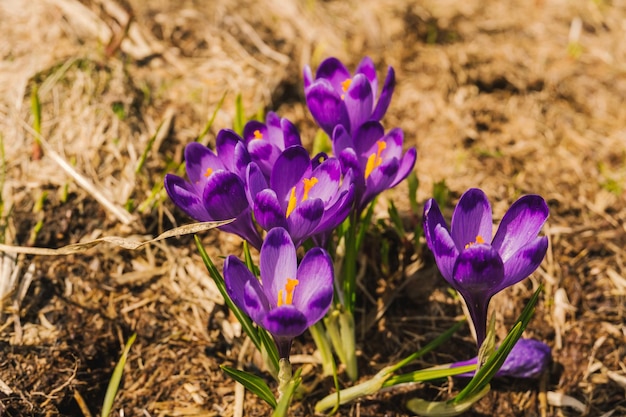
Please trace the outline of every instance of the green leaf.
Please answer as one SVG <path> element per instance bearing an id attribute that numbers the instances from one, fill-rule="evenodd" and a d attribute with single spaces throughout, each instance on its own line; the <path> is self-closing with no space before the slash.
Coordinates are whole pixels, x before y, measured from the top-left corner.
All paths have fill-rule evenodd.
<path id="1" fill-rule="evenodd" d="M 389 201 L 388 213 L 391 221 L 399 236 L 402 237 L 405 235 L 404 226 L 400 215 L 395 205 L 391 199 Z"/>
<path id="2" fill-rule="evenodd" d="M 332 152 L 332 145 L 331 141 L 329 137 L 322 129 L 318 129 L 315 136 L 313 140 L 313 145 L 311 154 L 316 155 L 322 152 L 328 153 Z"/>
<path id="3" fill-rule="evenodd" d="M 236 97 L 235 110 L 235 117 L 233 123 L 233 130 L 241 136 L 243 134 L 243 130 L 245 123 L 245 117 L 243 105 L 242 96 L 240 92 Z"/>
<path id="4" fill-rule="evenodd" d="M 101 417 L 108 417 L 111 411 L 115 397 L 118 391 L 124 368 L 130 349 L 136 338 L 136 333 L 133 333 L 127 342 L 119 361 L 116 366 L 109 382 L 104 399 L 101 413 Z"/>
<path id="5" fill-rule="evenodd" d="M 148 154 L 150 151 L 158 135 L 160 130 L 165 122 L 164 119 L 158 126 L 153 136 L 149 139 L 143 152 L 135 169 L 135 173 L 139 173 L 143 167 L 147 158 Z"/>
<path id="6" fill-rule="evenodd" d="M 417 192 L 419 185 L 419 181 L 416 170 L 414 171 L 407 177 L 408 185 L 409 201 L 411 209 L 414 214 L 419 214 L 419 206 L 417 200 Z"/>
<path id="7" fill-rule="evenodd" d="M 457 375 L 476 370 L 476 365 L 468 365 L 451 368 L 449 364 L 444 366 L 438 366 L 431 368 L 418 370 L 410 373 L 390 377 L 383 385 L 383 387 L 390 387 L 396 385 L 415 382 L 423 382 L 437 379 L 448 378 L 446 377 Z"/>
<path id="8" fill-rule="evenodd" d="M 36 133 L 35 139 L 38 144 L 40 142 L 41 128 L 41 105 L 38 93 L 38 86 L 34 83 L 31 93 L 31 111 L 33 115 L 33 129 Z"/>
<path id="9" fill-rule="evenodd" d="M 271 390 L 264 380 L 260 377 L 225 365 L 221 365 L 220 368 L 230 377 L 241 384 L 260 398 L 269 404 L 272 408 L 276 408 L 277 403 Z"/>
<path id="10" fill-rule="evenodd" d="M 257 331 L 249 317 L 233 303 L 226 290 L 224 279 L 211 260 L 197 235 L 195 235 L 194 238 L 201 257 L 209 273 L 210 274 L 223 297 L 227 306 L 233 313 L 258 350 L 262 351 L 262 343 Z"/>
<path id="11" fill-rule="evenodd" d="M 450 191 L 446 183 L 445 179 L 440 181 L 433 184 L 433 191 L 432 195 L 435 200 L 441 208 L 443 210 L 448 204 L 450 200 Z"/>
<path id="12" fill-rule="evenodd" d="M 257 328 L 257 333 L 261 342 L 262 346 L 260 350 L 265 362 L 268 367 L 270 372 L 274 378 L 277 378 L 279 366 L 279 356 L 276 345 L 274 341 L 272 336 L 266 330 L 262 328 Z"/>

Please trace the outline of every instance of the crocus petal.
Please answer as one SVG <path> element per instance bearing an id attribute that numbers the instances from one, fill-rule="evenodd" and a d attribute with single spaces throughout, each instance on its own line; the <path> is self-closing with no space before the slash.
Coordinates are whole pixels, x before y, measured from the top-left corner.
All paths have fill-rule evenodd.
<path id="1" fill-rule="evenodd" d="M 505 361 L 495 376 L 500 377 L 527 378 L 537 378 L 544 372 L 548 365 L 551 355 L 551 350 L 549 346 L 542 342 L 534 339 L 519 339 L 508 355 Z M 464 361 L 455 362 L 449 367 L 454 368 L 469 365 L 477 364 L 477 357 Z M 472 371 L 467 373 L 456 375 L 456 377 L 473 377 L 476 372 Z"/>
<path id="2" fill-rule="evenodd" d="M 459 256 L 454 267 L 453 275 L 454 279 L 458 286 L 472 292 L 481 292 L 488 293 L 493 288 L 497 287 L 503 282 L 504 276 L 504 265 L 497 251 L 488 244 L 476 244 L 462 251 Z"/>
<path id="3" fill-rule="evenodd" d="M 342 83 L 351 77 L 351 75 L 349 71 L 341 61 L 334 57 L 331 57 L 326 59 L 321 63 L 316 72 L 316 80 L 318 81 L 321 79 L 328 80 L 336 91 L 342 91 Z"/>
<path id="4" fill-rule="evenodd" d="M 344 101 L 348 114 L 350 122 L 350 131 L 352 132 L 371 117 L 373 105 L 373 93 L 370 84 L 364 74 L 358 74 L 353 79 L 344 97 Z"/>
<path id="5" fill-rule="evenodd" d="M 410 148 L 402 158 L 395 178 L 393 182 L 391 183 L 390 188 L 394 187 L 407 177 L 412 171 L 415 165 L 417 154 L 416 148 Z"/>
<path id="6" fill-rule="evenodd" d="M 256 228 L 253 222 L 251 214 L 251 209 L 247 208 L 230 223 L 219 227 L 219 229 L 229 233 L 232 233 L 237 235 L 248 242 L 251 246 L 259 250 L 263 241 Z"/>
<path id="7" fill-rule="evenodd" d="M 371 154 L 376 154 L 378 150 L 377 142 L 384 139 L 384 128 L 378 121 L 367 121 L 357 128 L 356 132 L 353 132 L 354 138 L 354 148 L 360 159 L 360 163 L 362 167 L 365 167 L 368 159 Z M 386 150 L 384 150 L 382 154 L 386 156 Z"/>
<path id="8" fill-rule="evenodd" d="M 504 268 L 505 280 L 495 289 L 494 294 L 505 288 L 515 284 L 526 278 L 539 267 L 543 260 L 548 248 L 548 238 L 545 236 L 541 237 L 537 237 L 527 245 L 518 250 L 504 262 Z"/>
<path id="9" fill-rule="evenodd" d="M 345 176 L 347 172 L 351 170 L 354 175 L 354 182 L 358 189 L 364 189 L 365 185 L 365 181 L 363 169 L 360 164 L 358 157 L 353 148 L 346 148 L 339 154 L 337 154 L 342 166 L 342 172 Z"/>
<path id="10" fill-rule="evenodd" d="M 314 324 L 324 316 L 330 307 L 333 296 L 333 286 L 334 276 L 332 260 L 326 251 L 320 248 L 313 248 L 306 253 L 297 271 L 297 275 L 299 283 L 294 292 L 293 305 L 306 315 L 309 325 Z"/>
<path id="11" fill-rule="evenodd" d="M 284 289 L 288 279 L 296 279 L 297 275 L 297 265 L 296 250 L 292 241 L 289 235 L 285 229 L 281 227 L 277 227 L 270 230 L 267 235 L 262 246 L 260 256 L 260 268 L 261 278 L 268 297 L 272 306 L 277 306 L 277 298 L 279 291 Z M 300 287 L 296 287 L 296 292 L 299 288 Z"/>
<path id="12" fill-rule="evenodd" d="M 256 130 L 261 134 L 263 138 L 262 140 L 266 139 L 269 135 L 268 134 L 268 126 L 260 121 L 255 120 L 251 120 L 246 123 L 243 130 L 243 139 L 248 147 L 252 142 L 259 140 L 255 134 Z"/>
<path id="13" fill-rule="evenodd" d="M 208 177 L 207 173 L 214 171 L 226 169 L 225 168 L 221 160 L 207 147 L 197 142 L 190 142 L 185 148 L 185 156 L 186 172 L 191 184 L 197 187 L 199 194 L 203 189 Z M 206 170 L 210 168 L 210 172 Z"/>
<path id="14" fill-rule="evenodd" d="M 467 244 L 482 243 L 476 238 L 479 236 L 487 243 L 491 242 L 492 232 L 492 217 L 490 204 L 485 194 L 482 190 L 473 188 L 466 191 L 461 197 L 453 213 L 451 224 L 451 234 L 460 252 Z"/>
<path id="15" fill-rule="evenodd" d="M 330 206 L 326 206 L 321 222 L 317 225 L 315 233 L 323 233 L 327 231 L 331 231 L 340 225 L 348 216 L 351 212 L 355 196 L 355 189 L 354 184 L 350 184 L 348 189 L 341 192 L 336 202 Z"/>
<path id="16" fill-rule="evenodd" d="M 314 81 L 311 68 L 308 65 L 304 67 L 303 72 L 303 82 L 305 91 L 307 90 Z"/>
<path id="17" fill-rule="evenodd" d="M 374 95 L 376 95 L 378 91 L 378 86 L 376 68 L 371 58 L 366 56 L 361 61 L 357 67 L 355 71 L 355 75 L 357 74 L 361 74 L 365 75 L 369 82 L 372 88 Z"/>
<path id="18" fill-rule="evenodd" d="M 313 234 L 321 220 L 324 213 L 324 203 L 319 199 L 309 199 L 298 204 L 294 210 L 287 219 L 288 230 L 296 246 L 300 245 L 304 239 Z"/>
<path id="19" fill-rule="evenodd" d="M 349 130 L 350 126 L 350 119 L 344 102 L 341 98 L 339 94 L 327 80 L 317 80 L 306 92 L 306 99 L 307 105 L 313 117 L 318 124 L 327 134 L 332 135 L 333 129 L 338 125 L 342 125 Z"/>
<path id="20" fill-rule="evenodd" d="M 216 139 L 216 152 L 220 159 L 223 163 L 227 170 L 235 173 L 241 177 L 245 176 L 245 168 L 250 161 L 250 157 L 246 149 L 242 138 L 235 132 L 229 129 L 223 129 L 218 132 Z"/>
<path id="21" fill-rule="evenodd" d="M 354 146 L 353 136 L 349 134 L 345 127 L 341 125 L 337 125 L 334 129 L 331 137 L 332 139 L 332 150 L 334 155 L 338 155 L 346 149 L 354 149 L 355 145 Z"/>
<path id="22" fill-rule="evenodd" d="M 282 131 L 283 137 L 283 149 L 293 146 L 299 145 L 300 147 L 302 144 L 300 134 L 298 130 L 294 124 L 286 118 L 282 118 L 280 121 L 280 126 Z"/>
<path id="23" fill-rule="evenodd" d="M 263 327 L 276 337 L 285 338 L 293 338 L 302 334 L 308 327 L 308 321 L 305 315 L 293 306 L 291 305 L 283 305 L 283 306 L 273 309 L 263 318 L 262 325 Z"/>
<path id="24" fill-rule="evenodd" d="M 526 195 L 517 200 L 506 213 L 503 218 L 493 240 L 492 244 L 500 254 L 504 262 L 520 248 L 536 237 L 549 215 L 549 209 L 544 199 L 537 195 Z"/>
<path id="25" fill-rule="evenodd" d="M 228 294 L 235 304 L 247 314 L 257 323 L 261 323 L 264 317 L 270 309 L 270 304 L 259 282 L 248 269 L 243 262 L 231 254 L 225 261 L 223 272 L 225 285 Z"/>
<path id="26" fill-rule="evenodd" d="M 549 346 L 540 341 L 532 339 L 520 339 L 512 349 L 496 376 L 501 377 L 505 376 L 519 378 L 535 378 L 541 375 L 548 365 L 551 355 L 551 350 Z"/>
<path id="27" fill-rule="evenodd" d="M 248 149 L 251 158 L 259 167 L 265 177 L 270 178 L 272 170 L 276 160 L 280 155 L 280 149 L 276 146 L 262 139 L 258 140 L 255 140 L 248 145 Z"/>
<path id="28" fill-rule="evenodd" d="M 312 173 L 312 177 L 316 178 L 317 182 L 310 190 L 308 194 L 308 198 L 319 198 L 326 204 L 331 198 L 337 194 L 337 190 L 341 179 L 341 164 L 339 160 L 335 158 L 330 158 L 325 161 L 317 168 Z"/>
<path id="29" fill-rule="evenodd" d="M 164 184 L 166 191 L 173 202 L 177 206 L 189 216 L 194 219 L 201 222 L 214 220 L 207 211 L 203 203 L 201 198 L 197 193 L 195 187 L 194 187 L 183 179 L 173 174 L 167 174 L 164 179 Z"/>
<path id="30" fill-rule="evenodd" d="M 392 97 L 395 86 L 395 73 L 393 68 L 389 66 L 388 71 L 383 87 L 382 91 L 375 108 L 371 116 L 371 120 L 381 120 L 388 108 Z M 376 94 L 376 90 L 374 90 L 374 94 Z"/>
<path id="31" fill-rule="evenodd" d="M 287 227 L 287 224 L 284 212 L 278 200 L 274 191 L 270 189 L 265 189 L 257 194 L 254 201 L 254 216 L 258 224 L 265 230 L 269 230 L 275 227 Z"/>
<path id="32" fill-rule="evenodd" d="M 203 193 L 203 201 L 207 211 L 212 218 L 216 220 L 225 220 L 235 218 L 244 210 L 249 207 L 242 179 L 232 172 L 224 171 L 219 171 L 212 174 L 208 180 Z"/>
<path id="33" fill-rule="evenodd" d="M 432 198 L 427 200 L 424 206 L 423 217 L 423 226 L 426 242 L 430 250 L 432 250 L 435 238 L 435 230 L 436 226 L 440 225 L 447 230 L 447 224 L 435 199 Z"/>
<path id="34" fill-rule="evenodd" d="M 263 190 L 269 188 L 265 177 L 263 173 L 257 164 L 253 162 L 249 164 L 247 168 L 246 175 L 246 195 L 249 202 L 251 206 L 254 206 L 255 199 L 257 194 Z"/>
<path id="35" fill-rule="evenodd" d="M 292 188 L 306 175 L 310 172 L 311 166 L 310 158 L 306 148 L 299 146 L 292 146 L 283 151 L 276 161 L 270 179 L 270 186 L 276 193 L 278 199 L 283 207 L 283 211 L 286 211 L 288 201 Z"/>
<path id="36" fill-rule="evenodd" d="M 432 251 L 437 265 L 442 275 L 456 290 L 460 287 L 454 278 L 454 269 L 459 253 L 453 240 L 445 226 L 438 223 L 431 232 L 432 240 L 429 245 L 431 250 Z"/>
<path id="37" fill-rule="evenodd" d="M 399 167 L 399 162 L 396 158 L 384 161 L 381 165 L 373 169 L 373 170 L 365 181 L 366 185 L 364 194 L 359 201 L 359 208 L 364 209 L 366 205 L 370 202 L 379 194 L 390 187 L 396 177 Z"/>
<path id="38" fill-rule="evenodd" d="M 399 128 L 394 128 L 387 133 L 383 138 L 386 145 L 386 149 L 382 152 L 385 158 L 394 158 L 401 159 L 403 154 L 403 150 L 404 134 L 403 130 Z"/>

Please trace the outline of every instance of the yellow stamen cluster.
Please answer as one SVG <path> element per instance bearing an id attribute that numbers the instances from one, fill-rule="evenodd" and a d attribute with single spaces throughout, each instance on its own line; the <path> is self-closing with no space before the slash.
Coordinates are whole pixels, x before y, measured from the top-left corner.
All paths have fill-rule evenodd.
<path id="1" fill-rule="evenodd" d="M 318 179 L 316 177 L 308 178 L 303 179 L 303 194 L 301 202 L 308 200 L 308 195 L 313 186 L 318 183 Z M 296 191 L 295 185 L 291 190 L 291 192 L 286 213 L 286 217 L 289 217 L 291 213 L 295 210 L 297 204 Z"/>
<path id="2" fill-rule="evenodd" d="M 296 279 L 287 278 L 287 283 L 285 284 L 285 288 L 278 291 L 277 302 L 277 306 L 279 307 L 283 305 L 291 305 L 293 301 L 293 293 L 296 287 L 300 282 Z"/>
<path id="3" fill-rule="evenodd" d="M 213 173 L 213 169 L 209 167 L 209 169 L 208 167 L 203 175 L 208 178 Z"/>
<path id="4" fill-rule="evenodd" d="M 484 238 L 482 236 L 478 235 L 477 235 L 475 240 L 474 242 L 470 242 L 467 244 L 466 244 L 464 248 L 467 249 L 472 246 L 476 244 L 484 244 L 485 242 Z"/>
<path id="5" fill-rule="evenodd" d="M 384 150 L 387 146 L 385 142 L 378 140 L 377 143 L 377 152 L 371 154 L 368 158 L 366 165 L 364 174 L 366 179 L 367 179 L 373 170 L 377 167 L 381 165 L 382 159 L 381 155 Z"/>
<path id="6" fill-rule="evenodd" d="M 258 129 L 253 132 L 254 138 L 255 139 L 263 139 L 263 133 L 259 130 Z"/>
<path id="7" fill-rule="evenodd" d="M 348 90 L 351 84 L 352 80 L 351 78 L 348 78 L 341 83 L 342 89 L 344 93 Z M 345 98 L 345 94 L 342 94 L 341 97 L 342 101 Z"/>

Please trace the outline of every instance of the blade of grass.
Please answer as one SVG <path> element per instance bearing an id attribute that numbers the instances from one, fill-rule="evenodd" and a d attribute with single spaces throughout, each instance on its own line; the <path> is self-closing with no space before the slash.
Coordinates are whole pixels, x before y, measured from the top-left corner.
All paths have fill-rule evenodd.
<path id="1" fill-rule="evenodd" d="M 243 105 L 242 96 L 240 92 L 236 97 L 235 110 L 235 117 L 233 123 L 233 130 L 241 136 L 243 134 L 243 130 L 245 123 L 245 117 Z"/>
<path id="2" fill-rule="evenodd" d="M 207 135 L 214 122 L 217 115 L 219 111 L 223 105 L 225 99 L 228 93 L 227 89 L 223 94 L 218 103 L 210 118 L 196 139 L 196 142 L 201 142 L 201 139 Z"/>
<path id="3" fill-rule="evenodd" d="M 119 361 L 116 366 L 109 382 L 103 403 L 101 414 L 101 417 L 107 417 L 110 415 L 115 397 L 118 391 L 126 361 L 131 347 L 136 338 L 136 333 L 133 333 L 127 342 Z"/>

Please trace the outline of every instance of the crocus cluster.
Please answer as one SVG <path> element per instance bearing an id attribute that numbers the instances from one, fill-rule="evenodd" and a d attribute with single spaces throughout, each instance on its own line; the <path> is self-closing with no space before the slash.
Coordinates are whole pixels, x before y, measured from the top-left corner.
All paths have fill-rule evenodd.
<path id="1" fill-rule="evenodd" d="M 363 59 L 353 76 L 337 58 L 329 58 L 321 63 L 314 78 L 308 66 L 304 72 L 305 100 L 315 120 L 331 139 L 333 155 L 311 155 L 302 145 L 300 134 L 292 122 L 270 111 L 264 121 L 249 121 L 244 127 L 241 136 L 232 130 L 222 130 L 217 134 L 215 151 L 198 143 L 190 143 L 185 149 L 187 180 L 172 174 L 165 176 L 165 188 L 172 201 L 188 215 L 199 221 L 234 220 L 220 227 L 224 231 L 236 234 L 260 251 L 261 282 L 236 258 L 229 256 L 223 269 L 229 295 L 237 306 L 273 335 L 282 356 L 287 355 L 291 340 L 321 318 L 329 308 L 333 294 L 333 272 L 327 253 L 320 247 L 310 248 L 297 268 L 296 249 L 309 239 L 315 247 L 325 244 L 333 231 L 353 212 L 360 213 L 379 193 L 397 184 L 409 175 L 416 161 L 415 147 L 403 154 L 403 132 L 397 128 L 386 133 L 380 121 L 388 108 L 395 84 L 395 73 L 390 67 L 379 96 L 376 68 L 370 58 Z"/>
<path id="2" fill-rule="evenodd" d="M 311 155 L 303 146 L 299 132 L 292 122 L 270 111 L 264 121 L 249 121 L 240 134 L 228 129 L 221 130 L 216 137 L 215 151 L 199 143 L 190 143 L 185 149 L 187 180 L 169 173 L 165 178 L 165 188 L 172 201 L 189 216 L 199 221 L 232 221 L 219 227 L 224 231 L 236 234 L 260 251 L 260 279 L 235 255 L 226 257 L 223 273 L 226 290 L 233 303 L 273 337 L 281 359 L 288 359 L 292 340 L 324 317 L 342 286 L 335 282 L 333 262 L 324 246 L 333 232 L 346 218 L 359 219 L 364 209 L 383 191 L 395 186 L 410 174 L 416 162 L 416 148 L 404 149 L 404 134 L 400 128 L 385 129 L 381 121 L 389 106 L 395 85 L 395 72 L 390 66 L 379 93 L 377 72 L 372 59 L 364 58 L 353 74 L 337 58 L 328 58 L 320 64 L 314 76 L 309 66 L 304 69 L 304 93 L 310 113 L 332 143 L 332 154 Z M 548 216 L 548 204 L 538 195 L 526 195 L 517 200 L 504 215 L 494 237 L 491 207 L 486 195 L 480 189 L 470 189 L 460 197 L 449 228 L 435 199 L 427 200 L 424 210 L 424 229 L 426 241 L 443 276 L 464 298 L 474 325 L 479 347 L 486 338 L 487 311 L 490 300 L 497 293 L 529 276 L 542 263 L 549 241 L 538 234 Z M 520 340 L 498 375 L 535 376 L 546 366 L 550 352 L 547 346 L 538 341 Z M 302 260 L 298 262 L 297 249 L 306 242 L 310 242 Z"/>
<path id="3" fill-rule="evenodd" d="M 435 199 L 428 200 L 424 209 L 424 229 L 426 241 L 435 258 L 439 270 L 448 283 L 460 293 L 465 300 L 476 331 L 477 341 L 479 347 L 485 339 L 488 307 L 490 299 L 500 291 L 521 281 L 538 268 L 546 253 L 548 245 L 547 237 L 537 236 L 549 214 L 548 207 L 544 199 L 537 195 L 526 195 L 518 199 L 505 214 L 495 235 L 492 240 L 492 213 L 490 204 L 484 192 L 478 189 L 469 189 L 461 197 L 453 213 L 450 229 L 446 223 Z"/>

